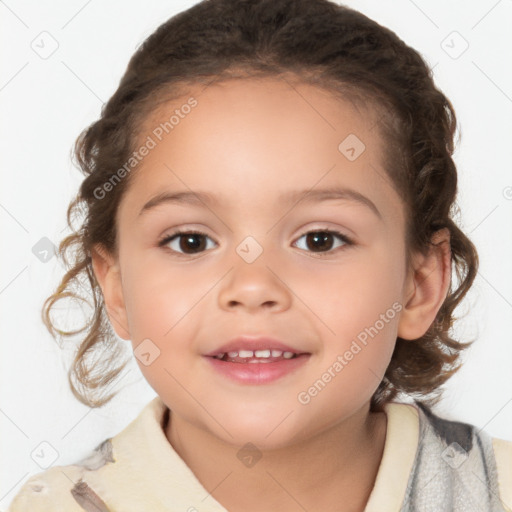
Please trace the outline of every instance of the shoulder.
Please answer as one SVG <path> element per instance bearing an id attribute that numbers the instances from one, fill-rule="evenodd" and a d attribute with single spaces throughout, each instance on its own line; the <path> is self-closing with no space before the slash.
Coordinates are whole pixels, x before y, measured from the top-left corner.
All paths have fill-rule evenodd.
<path id="1" fill-rule="evenodd" d="M 452 494 L 463 493 L 462 487 L 473 490 L 473 494 L 478 494 L 481 499 L 485 498 L 489 500 L 488 506 L 504 506 L 506 511 L 512 511 L 512 441 L 492 437 L 484 430 L 474 425 L 460 421 L 446 419 L 433 412 L 430 408 L 416 401 L 420 419 L 420 426 L 422 442 L 419 450 L 422 454 L 422 459 L 430 459 L 430 465 L 423 464 L 421 470 L 427 472 L 435 466 L 445 482 L 449 482 L 449 488 L 457 488 Z M 474 487 L 475 477 L 485 485 Z"/>
<path id="2" fill-rule="evenodd" d="M 101 443 L 85 458 L 71 465 L 54 466 L 29 478 L 22 486 L 10 504 L 8 512 L 45 512 L 65 510 L 67 512 L 82 512 L 90 509 L 99 512 L 107 509 L 102 501 L 83 479 L 85 472 L 94 472 L 105 466 L 109 462 L 113 462 L 111 439 L 109 438 Z"/>
<path id="3" fill-rule="evenodd" d="M 55 466 L 33 476 L 28 479 L 22 486 L 12 501 L 7 512 L 47 512 L 59 510 L 65 510 L 71 512 L 83 512 L 83 509 L 74 498 L 72 492 L 76 482 L 80 481 L 82 470 L 78 466 L 71 465 L 69 466 Z"/>
<path id="4" fill-rule="evenodd" d="M 498 479 L 501 499 L 507 508 L 504 510 L 508 510 L 512 511 L 512 441 L 510 441 L 498 438 L 492 438 L 492 444 L 495 457 L 498 474 Z"/>

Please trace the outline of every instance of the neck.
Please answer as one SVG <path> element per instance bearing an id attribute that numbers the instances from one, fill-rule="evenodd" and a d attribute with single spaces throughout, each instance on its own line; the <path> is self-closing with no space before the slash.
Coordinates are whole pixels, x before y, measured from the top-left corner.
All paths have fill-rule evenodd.
<path id="1" fill-rule="evenodd" d="M 260 452 L 261 457 L 254 465 L 249 457 L 245 466 L 238 457 L 241 447 L 226 443 L 209 432 L 187 422 L 172 412 L 165 428 L 167 439 L 214 499 L 231 512 L 249 512 L 265 510 L 295 511 L 300 510 L 325 510 L 342 509 L 347 512 L 363 512 L 374 484 L 382 456 L 386 434 L 386 413 L 369 413 L 369 403 L 350 417 L 312 437 L 281 448 Z"/>

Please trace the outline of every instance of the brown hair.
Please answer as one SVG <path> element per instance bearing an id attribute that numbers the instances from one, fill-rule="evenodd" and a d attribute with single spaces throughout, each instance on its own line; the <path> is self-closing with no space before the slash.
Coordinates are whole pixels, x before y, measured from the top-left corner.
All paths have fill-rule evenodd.
<path id="1" fill-rule="evenodd" d="M 452 158 L 456 120 L 452 104 L 434 85 L 431 71 L 418 53 L 407 45 L 393 32 L 354 10 L 325 0 L 205 0 L 169 19 L 143 42 L 132 57 L 115 93 L 103 107 L 100 118 L 81 133 L 75 144 L 75 156 L 85 177 L 77 196 L 69 205 L 66 218 L 73 233 L 61 241 L 58 253 L 69 269 L 54 293 L 44 303 L 43 320 L 52 335 L 71 336 L 87 331 L 78 347 L 68 374 L 71 390 L 80 401 L 92 407 L 102 406 L 116 394 L 101 396 L 108 384 L 114 381 L 129 361 L 120 362 L 123 349 L 109 324 L 101 291 L 92 269 L 91 248 L 98 243 L 112 254 L 117 254 L 115 214 L 133 175 L 127 176 L 108 192 L 108 200 L 104 201 L 95 194 L 128 159 L 135 147 L 140 128 L 150 112 L 165 100 L 183 94 L 187 86 L 239 77 L 277 76 L 294 75 L 299 82 L 311 83 L 335 94 L 372 107 L 380 116 L 378 123 L 384 140 L 393 142 L 386 145 L 385 167 L 393 184 L 403 199 L 407 214 L 406 241 L 408 265 L 413 251 L 428 252 L 433 232 L 445 227 L 450 230 L 452 261 L 458 279 L 457 288 L 452 284 L 435 320 L 424 335 L 416 340 L 397 339 L 390 364 L 371 401 L 371 411 L 382 411 L 382 406 L 400 393 L 415 394 L 420 402 L 431 406 L 441 399 L 439 387 L 457 371 L 460 352 L 471 344 L 457 342 L 449 333 L 454 320 L 453 311 L 469 290 L 478 269 L 478 255 L 473 244 L 454 222 L 457 173 Z M 79 290 L 83 276 L 93 297 L 93 313 L 80 331 L 64 331 L 56 328 L 49 312 L 57 301 L 67 297 L 85 301 Z M 85 216 L 77 230 L 73 229 L 71 215 L 81 213 Z M 71 265 L 65 255 L 75 248 Z M 91 354 L 98 354 L 93 363 L 89 360 Z"/>

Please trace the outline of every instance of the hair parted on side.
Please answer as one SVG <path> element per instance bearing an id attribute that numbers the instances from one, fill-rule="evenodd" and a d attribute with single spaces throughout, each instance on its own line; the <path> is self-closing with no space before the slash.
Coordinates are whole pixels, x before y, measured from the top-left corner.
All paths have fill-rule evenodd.
<path id="1" fill-rule="evenodd" d="M 438 229 L 449 228 L 452 262 L 458 282 L 452 283 L 434 322 L 423 336 L 415 340 L 397 339 L 389 366 L 371 401 L 371 411 L 381 411 L 384 404 L 404 392 L 427 405 L 434 405 L 441 397 L 440 387 L 461 367 L 456 365 L 463 350 L 472 344 L 459 342 L 451 337 L 450 331 L 456 318 L 453 313 L 472 285 L 478 269 L 478 256 L 475 246 L 453 220 L 456 213 L 457 173 L 453 158 L 456 117 L 450 101 L 435 87 L 431 71 L 418 52 L 408 46 L 393 32 L 353 9 L 325 0 L 204 0 L 169 19 L 143 42 L 132 57 L 116 91 L 102 109 L 100 118 L 85 129 L 76 140 L 74 154 L 85 177 L 77 195 L 68 207 L 67 222 L 73 233 L 60 242 L 58 254 L 69 269 L 53 294 L 45 300 L 42 313 L 43 321 L 53 336 L 69 337 L 86 332 L 76 351 L 68 376 L 72 392 L 83 404 L 99 408 L 115 395 L 102 396 L 107 385 L 115 381 L 128 362 L 120 359 L 123 349 L 109 324 L 101 291 L 92 269 L 91 249 L 98 244 L 111 254 L 117 255 L 116 211 L 131 181 L 133 172 L 109 191 L 107 201 L 97 197 L 96 191 L 121 168 L 135 148 L 141 125 L 150 113 L 163 101 L 184 95 L 187 86 L 244 77 L 293 77 L 299 82 L 313 84 L 343 98 L 358 101 L 379 115 L 378 125 L 386 150 L 383 164 L 393 185 L 403 199 L 407 214 L 406 241 L 408 265 L 413 251 L 425 253 L 430 249 L 432 236 Z M 59 330 L 49 316 L 57 301 L 68 297 L 83 300 L 83 278 L 93 298 L 93 312 L 80 331 Z M 72 215 L 83 215 L 79 229 L 72 228 Z M 71 264 L 66 254 L 73 250 Z"/>

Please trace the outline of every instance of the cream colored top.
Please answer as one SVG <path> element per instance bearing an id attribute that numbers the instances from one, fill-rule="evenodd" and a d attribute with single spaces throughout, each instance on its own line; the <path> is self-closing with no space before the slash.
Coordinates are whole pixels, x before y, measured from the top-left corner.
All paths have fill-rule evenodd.
<path id="1" fill-rule="evenodd" d="M 75 464 L 66 466 L 55 466 L 31 477 L 24 483 L 9 507 L 10 512 L 41 512 L 62 510 L 68 512 L 106 512 L 180 511 L 185 512 L 227 512 L 225 508 L 212 497 L 169 443 L 163 430 L 163 422 L 166 406 L 157 395 L 148 403 L 131 423 L 115 436 L 99 445 L 91 456 Z M 402 510 L 410 476 L 416 459 L 422 414 L 416 405 L 392 402 L 383 406 L 387 417 L 387 429 L 384 449 L 375 484 L 364 512 L 398 512 Z M 497 466 L 500 498 L 505 511 L 512 510 L 512 441 L 491 438 Z"/>

